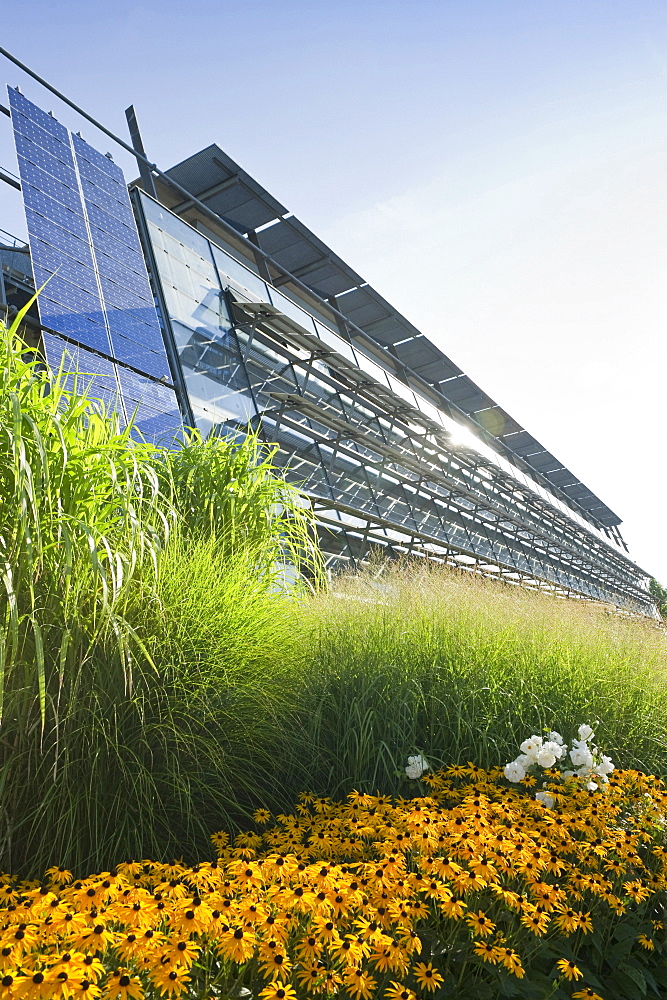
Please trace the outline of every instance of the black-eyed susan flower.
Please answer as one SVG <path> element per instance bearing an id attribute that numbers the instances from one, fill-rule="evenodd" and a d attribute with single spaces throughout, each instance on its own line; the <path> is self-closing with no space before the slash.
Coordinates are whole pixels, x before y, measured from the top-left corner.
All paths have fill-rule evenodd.
<path id="1" fill-rule="evenodd" d="M 218 953 L 223 957 L 240 965 L 245 962 L 253 955 L 256 939 L 253 932 L 237 927 L 221 934 L 216 941 Z"/>
<path id="2" fill-rule="evenodd" d="M 151 971 L 150 977 L 155 986 L 157 986 L 161 993 L 169 997 L 177 997 L 182 995 L 186 990 L 190 977 L 183 968 L 166 965 Z"/>
<path id="3" fill-rule="evenodd" d="M 563 958 L 557 961 L 556 964 L 562 976 L 563 976 L 570 981 L 574 981 L 583 978 L 583 974 L 574 961 Z"/>
<path id="4" fill-rule="evenodd" d="M 414 992 L 403 984 L 395 981 L 391 981 L 390 985 L 385 991 L 385 996 L 390 1000 L 416 1000 L 416 996 Z"/>
<path id="5" fill-rule="evenodd" d="M 504 946 L 500 948 L 500 961 L 505 968 L 518 978 L 523 978 L 525 974 L 520 957 L 513 949 Z"/>
<path id="6" fill-rule="evenodd" d="M 501 950 L 491 942 L 485 940 L 476 942 L 473 947 L 473 953 L 484 961 L 494 965 L 501 961 Z"/>
<path id="7" fill-rule="evenodd" d="M 572 994 L 573 1000 L 603 1000 L 603 997 L 590 988 L 586 988 Z"/>
<path id="8" fill-rule="evenodd" d="M 579 919 L 582 914 L 578 911 L 566 906 L 561 906 L 554 919 L 556 924 L 560 930 L 567 934 L 571 934 L 575 932 L 579 925 Z"/>
<path id="9" fill-rule="evenodd" d="M 265 953 L 263 956 L 259 966 L 261 975 L 267 979 L 282 979 L 290 975 L 292 966 L 286 954 L 281 950 L 277 950 L 270 953 Z"/>
<path id="10" fill-rule="evenodd" d="M 141 1000 L 144 996 L 144 990 L 140 980 L 125 969 L 117 969 L 109 977 L 107 985 L 107 993 L 110 1000 Z"/>
<path id="11" fill-rule="evenodd" d="M 260 992 L 259 995 L 264 1000 L 297 1000 L 297 995 L 293 987 L 289 984 L 279 981 L 274 981 Z"/>
<path id="12" fill-rule="evenodd" d="M 307 964 L 297 971 L 297 981 L 309 992 L 314 992 L 321 984 L 324 968 L 322 964 L 314 961 L 313 963 Z"/>
<path id="13" fill-rule="evenodd" d="M 464 919 L 474 933 L 483 937 L 491 935 L 495 929 L 495 925 L 483 911 L 481 909 L 476 913 L 468 913 Z"/>
<path id="14" fill-rule="evenodd" d="M 162 956 L 166 958 L 168 964 L 184 966 L 182 967 L 189 969 L 197 959 L 201 950 L 199 945 L 190 939 L 175 937 L 166 940 L 167 949 L 162 951 Z"/>
<path id="15" fill-rule="evenodd" d="M 5 971 L 3 975 L 0 976 L 0 997 L 3 1000 L 14 1000 L 17 994 L 16 995 L 17 978 L 20 978 L 11 973 Z"/>
<path id="16" fill-rule="evenodd" d="M 435 991 L 444 981 L 443 977 L 437 969 L 430 963 L 417 962 L 413 968 L 413 973 L 417 982 L 421 988 L 431 992 Z"/>
<path id="17" fill-rule="evenodd" d="M 343 982 L 348 993 L 359 1000 L 369 1000 L 373 996 L 377 986 L 377 982 L 370 974 L 359 967 L 349 967 L 342 975 Z"/>

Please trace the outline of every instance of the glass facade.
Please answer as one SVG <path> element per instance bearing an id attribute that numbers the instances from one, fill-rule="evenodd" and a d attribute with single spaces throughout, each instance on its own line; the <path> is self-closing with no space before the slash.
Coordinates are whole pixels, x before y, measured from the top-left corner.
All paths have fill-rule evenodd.
<path id="1" fill-rule="evenodd" d="M 302 486 L 317 511 L 323 545 L 330 564 L 363 560 L 374 546 L 392 554 L 410 552 L 517 580 L 532 580 L 555 591 L 618 603 L 636 609 L 649 610 L 640 570 L 587 523 L 481 442 L 470 448 L 454 445 L 455 422 L 411 387 L 237 259 L 226 247 L 218 245 L 148 196 L 137 191 L 137 200 L 165 307 L 166 336 L 173 336 L 194 420 L 201 432 L 242 432 L 249 422 L 258 425 L 267 441 L 279 443 L 278 461 L 288 479 Z"/>

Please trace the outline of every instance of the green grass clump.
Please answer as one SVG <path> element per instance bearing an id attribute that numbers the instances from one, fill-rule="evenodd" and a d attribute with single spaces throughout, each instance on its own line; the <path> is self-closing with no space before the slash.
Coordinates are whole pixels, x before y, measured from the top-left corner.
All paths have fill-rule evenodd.
<path id="1" fill-rule="evenodd" d="M 110 865 L 127 854 L 182 853 L 185 844 L 206 843 L 207 822 L 244 813 L 239 762 L 245 760 L 257 728 L 270 726 L 279 702 L 251 681 L 272 667 L 283 642 L 285 664 L 295 636 L 289 625 L 296 599 L 276 586 L 287 555 L 318 572 L 309 513 L 303 509 L 298 493 L 274 475 L 271 461 L 251 433 L 235 442 L 217 437 L 204 443 L 194 435 L 170 451 L 134 439 L 89 393 L 67 391 L 62 376 L 53 377 L 32 359 L 15 331 L 0 326 L 0 858 L 5 868 L 36 871 L 57 859 L 78 868 Z"/>
<path id="2" fill-rule="evenodd" d="M 434 765 L 473 761 L 487 768 L 515 758 L 518 744 L 529 735 L 553 729 L 573 735 L 581 722 L 599 722 L 598 740 L 622 766 L 667 774 L 667 706 L 665 633 L 649 624 L 621 618 L 606 608 L 586 602 L 566 601 L 421 562 L 412 562 L 337 580 L 333 593 L 313 598 L 309 604 L 312 650 L 302 681 L 313 785 L 320 791 L 341 794 L 353 787 L 396 791 L 407 786 L 400 777 L 407 754 L 422 751 Z"/>

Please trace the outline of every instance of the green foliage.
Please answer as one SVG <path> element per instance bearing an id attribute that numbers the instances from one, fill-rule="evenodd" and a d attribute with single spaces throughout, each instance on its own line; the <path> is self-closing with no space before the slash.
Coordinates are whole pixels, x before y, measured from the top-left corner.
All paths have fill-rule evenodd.
<path id="1" fill-rule="evenodd" d="M 308 743 L 303 752 L 311 762 L 311 788 L 332 795 L 353 789 L 400 791 L 406 755 L 419 750 L 434 764 L 475 762 L 487 768 L 513 759 L 525 735 L 551 729 L 575 731 L 580 722 L 601 720 L 596 730 L 600 744 L 623 766 L 667 774 L 667 694 L 664 683 L 667 650 L 664 634 L 652 626 L 618 617 L 585 602 L 565 601 L 420 563 L 338 580 L 333 594 L 314 598 L 309 605 L 312 651 L 300 685 Z"/>
<path id="2" fill-rule="evenodd" d="M 656 579 L 652 578 L 649 585 L 649 591 L 655 600 L 659 612 L 663 619 L 667 619 L 667 589 L 662 586 Z"/>
<path id="3" fill-rule="evenodd" d="M 81 375 L 75 392 L 66 392 L 62 376 L 51 377 L 29 355 L 14 330 L 0 329 L 0 697 L 3 711 L 0 727 L 0 851 L 4 865 L 35 870 L 59 856 L 76 867 L 106 864 L 129 852 L 182 850 L 183 840 L 195 845 L 215 802 L 216 822 L 226 795 L 235 816 L 243 809 L 229 789 L 238 774 L 229 763 L 229 746 L 240 744 L 239 759 L 246 753 L 238 726 L 227 725 L 242 701 L 235 693 L 243 670 L 250 679 L 269 666 L 283 639 L 291 647 L 290 618 L 295 599 L 278 587 L 284 556 L 302 560 L 312 574 L 318 567 L 309 514 L 295 491 L 274 475 L 271 463 L 250 434 L 241 441 L 218 440 L 204 444 L 194 435 L 176 450 L 166 451 L 136 440 L 90 396 L 80 391 L 86 375 Z M 246 715 L 269 721 L 273 704 L 247 686 Z"/>

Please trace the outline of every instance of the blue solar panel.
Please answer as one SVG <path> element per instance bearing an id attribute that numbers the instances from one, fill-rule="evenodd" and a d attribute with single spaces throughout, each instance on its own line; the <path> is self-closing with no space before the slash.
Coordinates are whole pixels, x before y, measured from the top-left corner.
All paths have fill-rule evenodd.
<path id="1" fill-rule="evenodd" d="M 81 210 L 81 201 L 75 172 L 59 161 L 55 161 L 61 170 L 61 177 L 56 177 L 51 173 L 26 158 L 19 155 L 18 159 L 21 176 L 25 176 L 33 187 L 54 199 L 71 211 L 80 214 Z"/>
<path id="2" fill-rule="evenodd" d="M 152 297 L 150 289 L 142 275 L 128 267 L 96 248 L 96 257 L 99 274 L 112 281 L 129 289 L 133 292 L 152 302 Z"/>
<path id="3" fill-rule="evenodd" d="M 76 211 L 66 207 L 40 190 L 32 186 L 30 175 L 23 170 L 21 177 L 25 206 L 45 218 L 55 223 L 74 235 L 81 239 L 87 239 L 87 230 L 84 217 Z M 24 165 L 19 161 L 20 172 Z"/>
<path id="4" fill-rule="evenodd" d="M 119 385 L 126 412 L 139 407 L 142 433 L 154 439 L 156 434 L 172 436 L 180 429 L 180 417 L 160 325 L 123 173 L 116 164 L 14 90 L 8 88 L 35 278 L 38 287 L 47 282 L 38 300 L 43 325 L 83 345 L 73 351 L 63 339 L 45 333 L 45 348 L 50 365 L 57 368 L 63 353 L 82 370 L 99 371 L 113 387 L 103 390 L 114 397 Z M 111 361 L 85 350 L 86 346 L 110 357 Z M 146 378 L 132 373 L 123 363 L 145 373 Z"/>
<path id="5" fill-rule="evenodd" d="M 71 154 L 68 160 L 62 159 L 52 152 L 46 149 L 16 131 L 15 138 L 17 154 L 22 156 L 30 162 L 52 174 L 55 166 L 58 171 L 58 176 L 71 186 L 76 187 L 77 182 Z"/>
<path id="6" fill-rule="evenodd" d="M 40 303 L 42 297 L 61 304 L 87 315 L 104 326 L 105 325 L 103 313 L 99 307 L 99 298 L 85 288 L 64 279 L 58 274 L 53 274 L 39 264 L 34 264 L 33 269 L 36 285 L 40 287 L 49 281 L 40 296 Z"/>
<path id="7" fill-rule="evenodd" d="M 75 387 L 80 392 L 87 391 L 92 398 L 101 400 L 107 408 L 116 410 L 125 423 L 125 417 L 122 407 L 119 407 L 119 389 L 116 377 L 116 368 L 112 362 L 91 353 L 82 348 L 74 346 L 54 335 L 44 332 L 43 337 L 47 362 L 54 371 L 58 371 L 63 361 L 63 368 L 67 374 L 65 381 L 66 388 L 72 391 Z"/>
<path id="8" fill-rule="evenodd" d="M 31 243 L 31 249 L 33 253 L 40 261 L 40 265 L 48 271 L 57 272 L 60 277 L 88 288 L 95 279 L 95 273 L 92 268 L 92 258 L 89 253 L 89 246 L 81 241 L 81 245 L 88 253 L 88 259 L 85 263 L 57 249 L 52 245 L 33 239 Z M 39 247 L 34 246 L 39 242 Z"/>
<path id="9" fill-rule="evenodd" d="M 32 256 L 33 244 L 37 252 L 41 246 L 48 246 L 56 251 L 56 253 L 62 252 L 92 268 L 93 264 L 90 243 L 71 234 L 26 206 L 26 216 Z"/>
<path id="10" fill-rule="evenodd" d="M 89 144 L 79 135 L 73 135 L 72 138 L 78 161 L 84 160 L 87 164 L 100 170 L 111 178 L 119 185 L 126 188 L 125 179 L 122 170 L 110 157 L 103 154 Z"/>
<path id="11" fill-rule="evenodd" d="M 81 180 L 81 186 L 86 202 L 94 204 L 113 217 L 123 221 L 125 218 L 125 206 L 118 201 L 114 195 L 108 193 L 87 179 L 80 172 Z"/>
<path id="12" fill-rule="evenodd" d="M 129 268 L 136 271 L 142 268 L 145 269 L 145 264 L 141 252 L 129 247 L 91 223 L 90 227 L 91 235 L 96 251 L 106 254 Z"/>
<path id="13" fill-rule="evenodd" d="M 8 88 L 12 113 L 16 112 L 48 132 L 69 147 L 69 134 L 67 129 L 52 116 L 35 105 L 16 89 Z"/>

